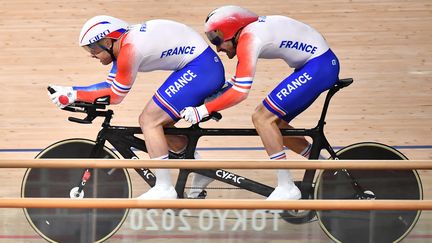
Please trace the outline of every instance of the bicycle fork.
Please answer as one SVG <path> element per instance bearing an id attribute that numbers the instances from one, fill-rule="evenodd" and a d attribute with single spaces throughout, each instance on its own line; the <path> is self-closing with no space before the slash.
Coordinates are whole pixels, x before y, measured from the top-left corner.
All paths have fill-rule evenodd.
<path id="1" fill-rule="evenodd" d="M 89 179 L 90 179 L 91 175 L 90 169 L 85 169 L 81 178 L 81 180 L 78 186 L 71 189 L 70 194 L 70 198 L 75 199 L 83 198 L 84 196 L 84 190 L 83 192 L 84 187 Z"/>
<path id="2" fill-rule="evenodd" d="M 75 199 L 79 199 L 84 198 L 84 188 L 87 182 L 88 182 L 92 175 L 92 170 L 88 168 L 87 167 L 84 171 L 78 184 L 78 186 L 72 188 L 70 192 L 70 198 Z M 90 154 L 89 158 L 99 158 L 102 150 L 105 143 L 105 139 L 102 138 L 98 135 L 97 141 L 95 146 L 92 150 Z M 112 173 L 114 169 L 110 171 L 109 170 L 108 174 Z"/>

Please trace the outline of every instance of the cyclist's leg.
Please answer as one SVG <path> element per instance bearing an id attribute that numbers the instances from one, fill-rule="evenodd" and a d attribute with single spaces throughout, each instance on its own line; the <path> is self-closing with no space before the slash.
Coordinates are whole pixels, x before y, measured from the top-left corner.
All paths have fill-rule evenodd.
<path id="1" fill-rule="evenodd" d="M 166 137 L 168 145 L 169 150 L 175 153 L 179 153 L 183 152 L 186 148 L 187 144 L 188 141 L 186 137 L 181 135 L 166 135 Z M 165 125 L 164 127 L 174 127 L 174 126 L 176 122 L 174 121 L 173 121 L 170 123 Z"/>
<path id="2" fill-rule="evenodd" d="M 312 144 L 308 142 L 304 136 L 284 136 L 283 138 L 283 142 L 284 146 L 288 148 L 294 152 L 308 159 L 310 155 Z M 278 127 L 281 129 L 293 129 L 293 127 L 285 121 L 281 119 L 280 119 L 278 123 Z M 326 159 L 323 155 L 319 154 L 319 159 Z"/>
<path id="3" fill-rule="evenodd" d="M 168 145 L 167 140 L 164 133 L 163 128 L 166 124 L 172 123 L 172 118 L 167 114 L 158 106 L 157 106 L 153 100 L 150 100 L 143 110 L 139 118 L 139 122 L 145 139 L 148 153 L 151 159 L 168 155 Z"/>
<path id="4" fill-rule="evenodd" d="M 253 116 L 253 121 L 270 157 L 276 154 L 284 154 L 283 147 L 283 138 L 279 130 L 278 120 L 283 120 L 288 125 L 291 120 L 310 106 L 322 92 L 330 88 L 337 80 L 339 69 L 339 65 L 336 57 L 331 50 L 329 50 L 319 57 L 313 59 L 307 63 L 302 67 L 297 69 L 280 83 L 265 99 L 258 107 Z M 299 152 L 304 154 L 305 141 L 303 137 L 291 140 L 284 140 L 287 142 L 300 142 L 301 144 L 293 146 Z M 280 171 L 278 174 L 278 181 L 280 181 L 279 175 Z M 272 194 L 277 193 L 276 189 Z M 273 198 L 271 194 L 269 198 Z"/>
<path id="5" fill-rule="evenodd" d="M 305 155 L 307 151 L 305 151 L 308 147 L 311 144 L 302 136 L 284 136 L 283 139 L 283 145 L 298 154 Z M 281 129 L 293 129 L 293 127 L 285 121 L 281 119 L 279 119 L 277 123 L 278 127 Z"/>
<path id="6" fill-rule="evenodd" d="M 191 188 L 187 194 L 187 197 L 192 199 L 197 198 L 205 198 L 206 194 L 204 190 L 210 183 L 214 181 L 214 179 L 200 174 L 194 173 L 191 185 Z M 193 158 L 197 159 L 201 159 L 201 157 L 196 151 Z"/>
<path id="7" fill-rule="evenodd" d="M 168 144 L 163 129 L 166 124 L 171 124 L 173 119 L 152 100 L 150 100 L 139 117 L 139 123 L 143 133 L 147 149 L 148 154 L 151 159 L 168 159 Z M 156 183 L 154 187 L 139 197 L 141 199 L 176 199 L 177 194 L 172 184 L 170 170 L 168 169 L 155 169 Z"/>
<path id="8" fill-rule="evenodd" d="M 192 183 L 191 184 L 191 188 L 187 194 L 187 198 L 205 198 L 206 193 L 202 191 L 215 179 L 196 173 L 193 173 Z M 170 150 L 175 153 L 181 155 L 185 152 L 187 144 L 187 138 L 183 136 L 167 135 L 167 139 Z M 202 158 L 196 150 L 194 154 L 194 159 L 200 159 Z"/>
<path id="9" fill-rule="evenodd" d="M 193 173 L 192 183 L 191 184 L 191 188 L 187 194 L 187 198 L 202 198 L 206 195 L 203 191 L 214 179 L 197 173 Z M 169 148 L 171 151 L 177 154 L 182 154 L 185 152 L 188 140 L 185 136 L 167 135 L 166 137 L 168 142 Z M 196 150 L 194 154 L 194 159 L 200 159 L 202 158 Z"/>
<path id="10" fill-rule="evenodd" d="M 264 145 L 266 151 L 268 155 L 274 154 L 278 153 L 284 149 L 282 135 L 276 122 L 280 119 L 272 113 L 261 104 L 259 104 L 252 116 L 252 120 L 255 127 Z"/>
<path id="11" fill-rule="evenodd" d="M 157 91 L 152 100 L 153 104 L 165 112 L 165 117 L 169 116 L 174 123 L 180 119 L 180 111 L 186 107 L 191 106 L 198 106 L 203 103 L 204 99 L 221 89 L 225 82 L 224 71 L 221 61 L 215 52 L 209 47 L 198 57 L 181 69 L 172 73 Z M 164 149 L 168 154 L 167 146 Z M 180 147 L 179 145 L 176 149 L 178 151 Z M 179 142 L 180 138 L 177 138 L 177 142 Z M 163 130 L 159 130 L 159 132 L 163 132 Z"/>
<path id="12" fill-rule="evenodd" d="M 271 159 L 281 160 L 286 159 L 283 143 L 282 135 L 278 126 L 277 122 L 280 118 L 271 112 L 261 103 L 257 108 L 252 117 L 253 122 L 256 129 L 262 141 L 267 153 Z M 270 195 L 267 199 L 271 200 L 290 199 L 301 199 L 301 193 L 294 183 L 292 176 L 289 170 L 277 170 L 278 185 L 275 189 Z"/>
<path id="13" fill-rule="evenodd" d="M 169 115 L 152 100 L 150 100 L 141 115 L 139 120 L 144 136 L 148 153 L 151 159 L 168 158 L 168 148 L 174 151 L 181 151 L 186 147 L 187 139 L 183 136 L 165 136 L 163 130 L 164 127 L 173 126 L 175 123 L 170 115 Z M 171 177 L 170 170 L 166 169 L 155 169 L 156 178 L 156 185 L 148 192 L 140 196 L 141 199 L 175 198 L 177 195 L 171 181 Z M 210 183 L 209 178 L 205 177 L 200 179 L 207 179 L 207 184 Z"/>

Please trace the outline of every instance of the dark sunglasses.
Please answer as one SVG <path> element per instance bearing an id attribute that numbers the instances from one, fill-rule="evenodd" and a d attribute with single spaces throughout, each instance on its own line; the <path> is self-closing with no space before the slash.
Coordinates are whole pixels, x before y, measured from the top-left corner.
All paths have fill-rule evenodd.
<path id="1" fill-rule="evenodd" d="M 94 42 L 96 43 L 92 43 L 86 46 L 84 46 L 84 50 L 85 49 L 89 52 L 94 55 L 96 55 L 102 52 L 102 51 L 106 51 L 107 49 L 107 48 L 98 42 Z"/>
<path id="2" fill-rule="evenodd" d="M 218 30 L 213 30 L 215 31 L 206 32 L 206 35 L 209 40 L 213 45 L 220 46 L 224 41 L 223 34 L 222 32 Z"/>

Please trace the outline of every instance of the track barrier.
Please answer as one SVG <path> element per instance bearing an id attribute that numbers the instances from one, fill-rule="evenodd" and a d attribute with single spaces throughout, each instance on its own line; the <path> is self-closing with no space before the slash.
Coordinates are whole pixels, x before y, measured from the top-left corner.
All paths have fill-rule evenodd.
<path id="1" fill-rule="evenodd" d="M 165 208 L 178 209 L 285 209 L 312 210 L 432 210 L 432 200 L 290 200 L 270 201 L 255 199 L 216 199 L 194 200 L 187 199 L 167 200 L 147 200 L 106 198 L 90 199 L 48 198 L 0 198 L 0 208 L 150 208 L 161 209 Z M 263 160 L 155 160 L 100 159 L 0 159 L 0 168 L 170 168 L 193 169 L 213 169 L 217 168 L 230 169 L 348 169 L 371 170 L 404 170 L 419 169 L 428 170 L 432 169 L 432 162 L 425 160 L 342 160 L 335 161 L 331 160 L 300 160 L 283 161 Z"/>
<path id="2" fill-rule="evenodd" d="M 350 169 L 373 170 L 402 170 L 421 169 L 428 170 L 432 169 L 432 161 L 422 160 L 328 160 L 287 160 L 283 161 L 263 160 L 192 160 L 146 160 L 112 159 L 18 159 L 0 159 L 0 168 L 151 168 L 206 169 L 214 169 L 218 168 L 227 169 Z"/>
<path id="3" fill-rule="evenodd" d="M 215 199 L 195 200 L 187 199 L 165 200 L 148 200 L 126 199 L 79 199 L 57 198 L 0 198 L 0 208 L 120 208 L 130 208 L 177 209 L 249 209 L 253 210 L 258 209 L 288 209 L 311 210 L 432 210 L 432 200 L 289 200 L 271 201 L 255 199 Z"/>

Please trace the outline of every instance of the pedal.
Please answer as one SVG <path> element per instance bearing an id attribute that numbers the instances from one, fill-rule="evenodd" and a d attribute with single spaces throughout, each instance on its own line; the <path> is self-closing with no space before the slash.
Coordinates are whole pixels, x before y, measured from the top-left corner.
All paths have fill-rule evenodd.
<path id="1" fill-rule="evenodd" d="M 185 159 L 186 155 L 186 152 L 185 151 L 180 153 L 176 153 L 172 151 L 169 151 L 169 159 Z"/>
<path id="2" fill-rule="evenodd" d="M 207 191 L 206 190 L 202 190 L 201 192 L 196 199 L 205 199 L 207 196 Z"/>
<path id="3" fill-rule="evenodd" d="M 188 199 L 205 199 L 207 196 L 207 192 L 206 190 L 202 190 L 198 195 L 197 197 L 185 197 Z"/>

